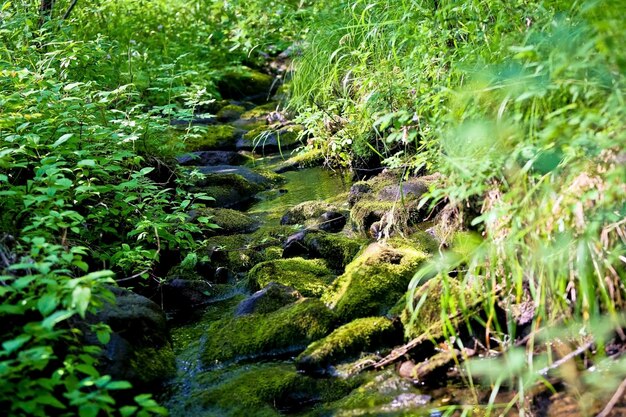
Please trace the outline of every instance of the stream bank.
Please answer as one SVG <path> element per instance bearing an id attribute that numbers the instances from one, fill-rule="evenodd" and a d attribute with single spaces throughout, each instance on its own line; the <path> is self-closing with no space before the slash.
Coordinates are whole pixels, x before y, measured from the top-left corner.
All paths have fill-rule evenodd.
<path id="1" fill-rule="evenodd" d="M 403 183 L 391 172 L 354 184 L 348 174 L 322 168 L 320 155 L 312 152 L 292 156 L 290 151 L 302 145 L 297 134 L 301 129 L 290 122 L 277 101 L 262 103 L 263 89 L 239 91 L 230 87 L 226 94 L 235 97 L 223 102 L 214 119 L 197 121 L 208 125 L 204 135 L 187 143 L 188 153 L 177 158 L 180 164 L 197 170 L 192 187 L 216 198 L 213 206 L 202 213 L 191 213 L 190 222 L 205 216 L 220 226 L 206 241 L 207 259 L 187 269 L 183 264 L 171 270 L 163 288 L 163 303 L 169 315 L 177 374 L 169 384 L 163 401 L 173 416 L 302 415 L 429 415 L 436 406 L 446 403 L 423 392 L 419 382 L 404 378 L 394 369 L 359 373 L 360 366 L 380 358 L 403 341 L 403 295 L 417 267 L 437 248 L 437 242 L 421 225 L 425 212 L 416 205 L 429 183 L 415 178 Z M 413 233 L 405 238 L 396 235 L 384 243 L 376 241 L 384 234 L 393 236 L 397 226 Z M 398 218 L 392 221 L 390 211 Z"/>

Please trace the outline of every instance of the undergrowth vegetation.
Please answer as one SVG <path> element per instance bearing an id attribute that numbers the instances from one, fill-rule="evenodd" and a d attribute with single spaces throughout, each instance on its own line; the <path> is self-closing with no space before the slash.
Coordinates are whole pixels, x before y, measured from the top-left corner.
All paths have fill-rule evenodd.
<path id="1" fill-rule="evenodd" d="M 447 1 L 385 0 L 344 2 L 340 13 L 334 10 L 323 16 L 309 38 L 310 46 L 299 61 L 294 81 L 292 106 L 300 111 L 300 118 L 317 139 L 309 144 L 326 152 L 328 160 L 347 165 L 359 159 L 382 161 L 383 166 L 402 169 L 406 173 L 440 172 L 444 177 L 421 202 L 432 208 L 446 206 L 436 219 L 443 239 L 461 228 L 474 233 L 443 251 L 416 275 L 409 290 L 408 307 L 419 320 L 419 287 L 428 279 L 437 278 L 443 281 L 458 280 L 474 294 L 485 294 L 482 303 L 487 318 L 483 323 L 502 356 L 499 365 L 468 367 L 468 383 L 473 383 L 471 370 L 491 376 L 495 394 L 502 385 L 516 385 L 519 394 L 507 406 L 527 407 L 524 391 L 548 374 L 545 344 L 563 338 L 578 347 L 593 339 L 595 348 L 588 347 L 588 359 L 598 364 L 595 374 L 570 374 L 567 382 L 584 378 L 570 387 L 581 401 L 614 390 L 625 374 L 622 362 L 607 366 L 605 345 L 620 332 L 626 292 L 626 213 L 624 104 L 626 56 L 622 47 L 626 34 L 619 1 Z M 476 317 L 468 302 L 445 293 L 441 311 L 450 338 L 459 332 L 449 318 L 459 313 Z M 532 341 L 525 352 L 511 348 L 521 336 L 518 326 L 531 320 Z M 505 320 L 498 320 L 498 311 L 506 312 Z M 548 331 L 557 325 L 569 331 Z"/>
<path id="2" fill-rule="evenodd" d="M 169 257 L 195 259 L 194 253 L 201 244 L 200 227 L 213 228 L 210 217 L 200 217 L 197 223 L 187 222 L 187 212 L 213 198 L 205 194 L 188 192 L 169 163 L 186 139 L 201 133 L 196 127 L 175 132 L 170 125 L 172 118 L 187 120 L 220 97 L 215 86 L 224 72 L 242 65 L 260 65 L 267 55 L 278 53 L 291 43 L 308 15 L 299 11 L 300 2 L 244 1 L 26 1 L 0 1 L 0 316 L 3 339 L 0 351 L 0 408 L 9 415 L 145 415 L 166 413 L 149 395 L 133 396 L 117 390 L 128 390 L 130 384 L 99 373 L 96 363 L 101 347 L 85 346 L 84 318 L 115 297 L 109 289 L 118 282 L 144 278 L 144 285 L 158 286 L 161 280 L 155 271 L 165 250 Z M 92 328 L 102 344 L 110 339 L 110 328 L 98 324 Z"/>

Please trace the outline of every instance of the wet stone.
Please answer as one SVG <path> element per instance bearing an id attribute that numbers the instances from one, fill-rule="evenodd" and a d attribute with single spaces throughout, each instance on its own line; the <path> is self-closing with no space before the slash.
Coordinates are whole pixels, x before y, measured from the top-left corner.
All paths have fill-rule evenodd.
<path id="1" fill-rule="evenodd" d="M 198 151 L 196 152 L 186 153 L 176 158 L 179 164 L 183 166 L 202 166 L 225 165 L 237 165 L 245 163 L 248 159 L 247 157 L 237 152 L 231 151 Z"/>
<path id="2" fill-rule="evenodd" d="M 320 216 L 319 220 L 318 229 L 328 232 L 335 233 L 339 232 L 343 229 L 347 222 L 346 217 L 341 213 L 334 211 L 328 211 Z"/>

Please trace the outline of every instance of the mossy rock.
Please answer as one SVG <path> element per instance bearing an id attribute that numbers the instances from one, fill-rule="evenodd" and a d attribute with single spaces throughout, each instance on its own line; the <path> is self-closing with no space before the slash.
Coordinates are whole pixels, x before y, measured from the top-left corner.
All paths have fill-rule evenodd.
<path id="1" fill-rule="evenodd" d="M 223 107 L 217 112 L 216 117 L 220 122 L 230 122 L 235 120 L 239 118 L 242 114 L 246 112 L 245 107 L 238 105 L 234 104 L 230 104 Z"/>
<path id="2" fill-rule="evenodd" d="M 286 225 L 294 225 L 298 224 L 303 225 L 311 225 L 316 222 L 319 217 L 326 212 L 331 211 L 337 211 L 336 207 L 323 201 L 315 200 L 303 202 L 291 208 L 285 213 L 281 219 L 281 224 Z"/>
<path id="3" fill-rule="evenodd" d="M 285 306 L 293 303 L 302 297 L 299 292 L 292 288 L 271 281 L 270 283 L 241 302 L 234 313 L 238 316 L 255 313 L 262 314 L 266 314 L 277 310 Z"/>
<path id="4" fill-rule="evenodd" d="M 328 334 L 336 321 L 336 317 L 323 303 L 316 299 L 303 299 L 270 313 L 248 315 L 235 318 L 226 318 L 212 323 L 207 330 L 207 338 L 202 355 L 202 360 L 205 365 L 211 365 L 240 358 L 261 357 L 266 357 L 288 352 L 297 352 L 303 349 L 312 342 Z"/>
<path id="5" fill-rule="evenodd" d="M 336 279 L 329 290 L 321 297 L 343 320 L 347 321 L 362 317 L 384 315 L 395 305 L 398 300 L 407 289 L 409 283 L 420 265 L 427 257 L 426 253 L 409 245 L 401 245 L 396 242 L 393 247 L 382 243 L 374 243 L 369 246 L 352 262 L 346 268 L 345 273 Z"/>
<path id="6" fill-rule="evenodd" d="M 204 192 L 209 196 L 214 198 L 214 201 L 206 203 L 216 207 L 232 207 L 247 201 L 251 199 L 255 194 L 268 188 L 271 184 L 271 180 L 265 177 L 265 182 L 254 182 L 241 175 L 234 173 L 210 173 L 196 180 L 194 186 L 191 187 L 191 191 L 198 192 Z"/>
<path id="7" fill-rule="evenodd" d="M 272 93 L 273 77 L 255 70 L 244 67 L 242 67 L 226 71 L 217 83 L 217 86 L 221 96 L 226 99 L 236 99 L 251 98 L 257 96 L 261 98 L 269 96 Z"/>
<path id="8" fill-rule="evenodd" d="M 230 125 L 208 125 L 204 133 L 188 138 L 185 143 L 185 147 L 188 152 L 211 150 L 232 150 L 236 149 L 237 140 L 242 136 L 243 132 Z"/>
<path id="9" fill-rule="evenodd" d="M 325 158 L 323 152 L 320 150 L 311 150 L 299 153 L 291 157 L 277 166 L 273 171 L 277 173 L 281 173 L 304 168 L 308 168 L 316 166 L 321 166 L 323 163 Z"/>
<path id="10" fill-rule="evenodd" d="M 276 101 L 271 101 L 273 102 L 266 103 L 255 107 L 241 114 L 240 118 L 243 120 L 261 120 L 265 121 L 267 116 L 274 111 L 276 111 L 279 105 Z"/>
<path id="11" fill-rule="evenodd" d="M 163 381 L 175 375 L 176 371 L 174 351 L 169 343 L 161 347 L 147 347 L 135 350 L 130 359 L 130 367 L 135 374 L 134 380 L 145 383 L 149 383 L 153 381 Z"/>
<path id="12" fill-rule="evenodd" d="M 250 285 L 253 289 L 261 288 L 273 282 L 292 287 L 299 291 L 305 297 L 320 297 L 328 287 L 335 277 L 322 260 L 316 259 L 310 260 L 297 257 L 289 259 L 280 259 L 263 262 L 257 265 L 249 272 L 248 277 Z"/>
<path id="13" fill-rule="evenodd" d="M 309 231 L 304 238 L 304 244 L 309 250 L 309 254 L 313 257 L 318 257 L 324 259 L 330 268 L 337 271 L 342 271 L 355 257 L 365 245 L 367 240 L 359 238 L 351 238 L 341 234 L 329 233 L 318 231 Z"/>
<path id="14" fill-rule="evenodd" d="M 218 225 L 220 228 L 211 228 L 210 231 L 214 234 L 236 234 L 251 233 L 258 227 L 258 223 L 256 220 L 237 210 L 222 208 L 211 209 L 211 208 L 195 210 L 190 214 L 190 221 L 198 221 L 199 218 L 207 218 L 210 223 Z M 199 224 L 202 228 L 202 223 Z"/>
<path id="15" fill-rule="evenodd" d="M 128 380 L 137 385 L 146 387 L 157 386 L 175 373 L 175 363 L 164 311 L 157 304 L 147 298 L 124 289 L 112 286 L 111 290 L 115 296 L 115 303 L 107 303 L 94 315 L 89 316 L 86 321 L 93 324 L 98 323 L 105 323 L 112 329 L 111 340 L 103 348 L 99 361 L 99 367 L 103 374 L 111 375 L 117 379 Z M 90 329 L 85 329 L 86 344 L 101 345 L 96 336 Z"/>
<path id="16" fill-rule="evenodd" d="M 237 234 L 225 236 L 215 236 L 207 239 L 206 248 L 210 255 L 211 264 L 215 267 L 224 267 L 234 272 L 244 272 L 249 270 L 255 265 L 264 261 L 282 258 L 282 243 L 289 235 L 293 233 L 293 228 L 286 226 L 276 226 L 274 227 L 263 227 L 251 234 Z"/>
<path id="17" fill-rule="evenodd" d="M 204 411 L 202 415 L 213 416 L 244 416 L 248 415 L 273 417 L 283 415 L 282 412 L 294 412 L 321 402 L 335 401 L 346 395 L 356 386 L 357 382 L 333 378 L 321 379 L 311 378 L 298 373 L 291 364 L 279 363 L 248 365 L 226 372 L 222 373 L 217 381 L 213 381 L 213 385 L 202 390 L 191 398 L 192 404 L 200 404 Z"/>
<path id="18" fill-rule="evenodd" d="M 383 347 L 388 347 L 402 342 L 402 334 L 390 320 L 384 317 L 369 317 L 357 319 L 336 329 L 329 335 L 311 344 L 296 359 L 296 366 L 299 370 L 317 373 L 323 373 L 328 366 L 359 355 L 364 352 L 371 352 Z"/>

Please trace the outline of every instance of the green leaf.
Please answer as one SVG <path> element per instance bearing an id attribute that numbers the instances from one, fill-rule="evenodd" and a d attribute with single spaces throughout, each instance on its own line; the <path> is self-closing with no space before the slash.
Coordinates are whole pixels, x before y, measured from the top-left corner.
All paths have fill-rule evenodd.
<path id="1" fill-rule="evenodd" d="M 43 327 L 49 330 L 52 330 L 54 326 L 60 322 L 72 317 L 75 313 L 71 311 L 67 310 L 59 310 L 54 313 L 45 319 L 42 323 L 42 327 Z"/>
<path id="2" fill-rule="evenodd" d="M 122 417 L 129 417 L 133 415 L 138 409 L 138 407 L 136 406 L 123 406 L 125 407 L 121 407 L 119 411 Z"/>
<path id="3" fill-rule="evenodd" d="M 38 395 L 36 398 L 36 402 L 40 404 L 48 405 L 55 408 L 61 409 L 65 409 L 66 407 L 65 405 L 55 398 L 52 394 L 48 393 L 46 393 L 42 395 Z"/>
<path id="4" fill-rule="evenodd" d="M 145 176 L 146 175 L 155 170 L 154 169 L 153 167 L 147 167 L 145 168 L 144 168 L 139 171 L 139 175 Z"/>
<path id="5" fill-rule="evenodd" d="M 96 164 L 95 160 L 89 159 L 86 159 L 79 161 L 77 164 L 78 167 L 92 167 L 96 166 Z"/>
<path id="6" fill-rule="evenodd" d="M 132 388 L 132 384 L 126 381 L 113 381 L 106 385 L 107 390 L 108 389 L 113 390 L 117 390 L 128 389 Z"/>
<path id="7" fill-rule="evenodd" d="M 97 405 L 93 404 L 85 404 L 79 407 L 79 416 L 82 417 L 96 417 L 100 410 L 100 409 Z"/>
<path id="8" fill-rule="evenodd" d="M 31 339 L 31 336 L 29 335 L 22 334 L 14 339 L 7 341 L 3 342 L 2 345 L 3 349 L 8 353 L 11 353 L 21 347 Z"/>
<path id="9" fill-rule="evenodd" d="M 75 134 L 71 133 L 69 133 L 61 136 L 55 143 L 50 146 L 53 148 L 55 148 L 61 145 L 69 140 Z"/>
<path id="10" fill-rule="evenodd" d="M 58 304 L 58 300 L 55 293 L 49 293 L 44 295 L 39 299 L 37 303 L 37 307 L 40 312 L 43 316 L 47 316 L 54 311 Z"/>
<path id="11" fill-rule="evenodd" d="M 77 310 L 81 317 L 85 318 L 85 313 L 89 305 L 91 298 L 91 288 L 87 287 L 79 286 L 74 289 L 72 293 L 72 304 Z"/>
<path id="12" fill-rule="evenodd" d="M 108 330 L 100 329 L 96 331 L 96 336 L 98 340 L 101 344 L 106 345 L 110 340 L 110 333 Z"/>
<path id="13" fill-rule="evenodd" d="M 75 83 L 71 83 L 63 87 L 64 91 L 70 91 L 74 89 L 84 83 L 78 82 L 73 82 Z"/>

